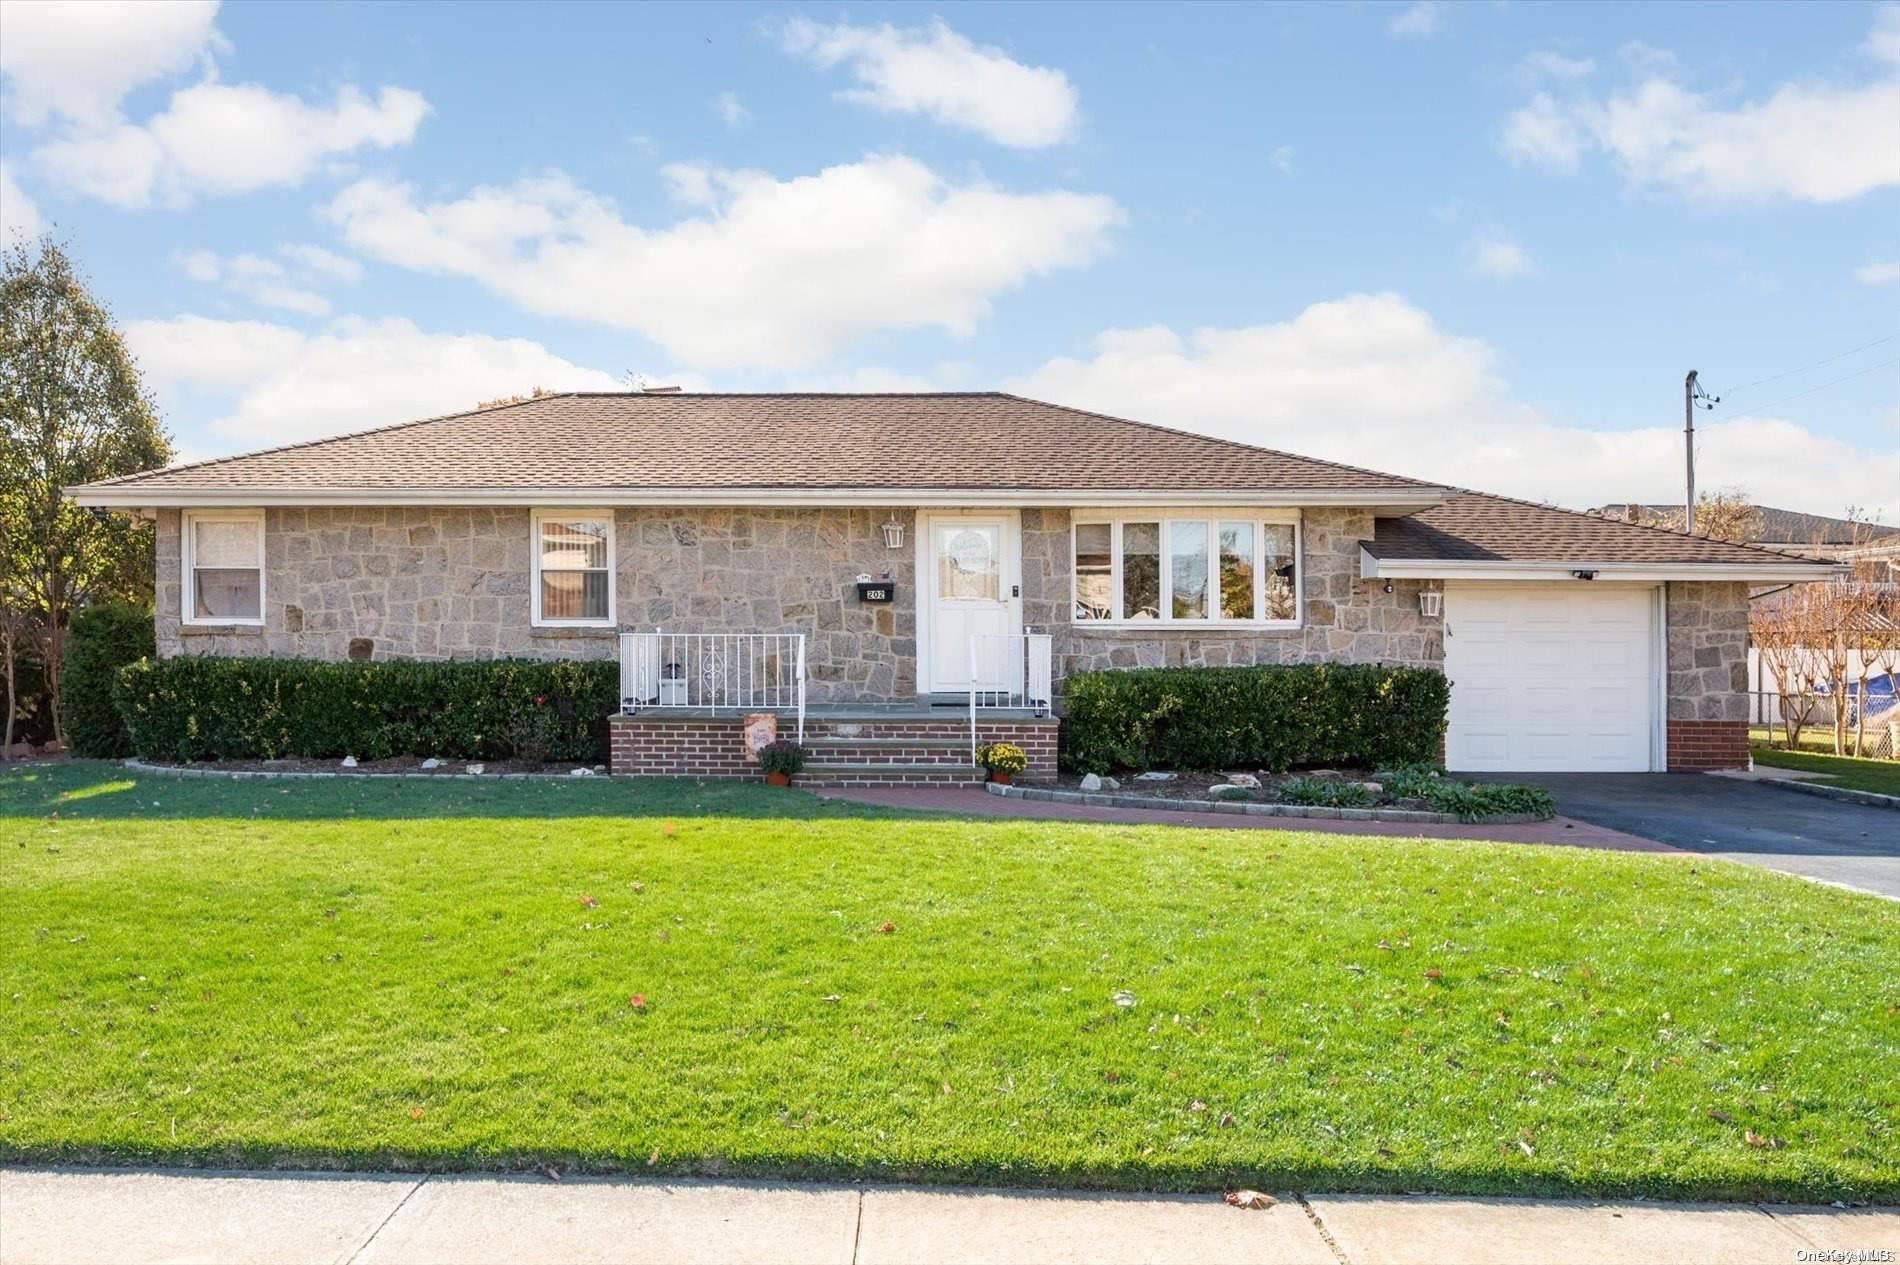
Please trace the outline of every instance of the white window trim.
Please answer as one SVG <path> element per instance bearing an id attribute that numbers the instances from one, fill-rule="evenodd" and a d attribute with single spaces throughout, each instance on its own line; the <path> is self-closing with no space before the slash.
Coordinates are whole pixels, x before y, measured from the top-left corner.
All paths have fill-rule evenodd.
<path id="1" fill-rule="evenodd" d="M 1291 630 L 1303 627 L 1306 602 L 1302 518 L 1299 509 L 1200 506 L 1110 511 L 1078 510 L 1071 515 L 1069 564 L 1071 587 L 1068 615 L 1071 626 L 1081 629 L 1204 630 L 1213 629 Z M 1265 569 L 1258 564 L 1266 537 L 1259 524 L 1292 525 L 1296 591 L 1293 619 L 1226 619 L 1215 616 L 1197 619 L 1175 619 L 1166 614 L 1172 610 L 1172 569 L 1169 545 L 1172 521 L 1207 523 L 1209 540 L 1208 602 L 1210 611 L 1218 609 L 1218 573 L 1217 524 L 1223 521 L 1255 523 L 1254 610 L 1265 610 Z M 1077 528 L 1083 525 L 1108 523 L 1111 527 L 1112 611 L 1122 610 L 1123 557 L 1122 534 L 1124 523 L 1161 523 L 1159 608 L 1164 616 L 1153 620 L 1127 619 L 1079 620 L 1074 617 L 1080 591 L 1075 566 Z"/>
<path id="2" fill-rule="evenodd" d="M 530 550 L 531 623 L 534 628 L 617 628 L 617 597 L 616 584 L 617 558 L 615 513 L 610 509 L 549 509 L 532 510 Z M 567 619 L 545 618 L 542 613 L 542 522 L 550 519 L 556 521 L 598 521 L 606 524 L 607 580 L 607 616 L 601 619 Z"/>
<path id="3" fill-rule="evenodd" d="M 264 626 L 267 608 L 267 570 L 265 564 L 265 512 L 260 509 L 219 510 L 185 510 L 181 516 L 180 547 L 181 581 L 181 623 L 193 626 Z M 259 614 L 255 618 L 195 616 L 196 590 L 194 551 L 195 525 L 201 522 L 240 522 L 255 526 L 257 550 L 256 567 L 259 578 Z"/>

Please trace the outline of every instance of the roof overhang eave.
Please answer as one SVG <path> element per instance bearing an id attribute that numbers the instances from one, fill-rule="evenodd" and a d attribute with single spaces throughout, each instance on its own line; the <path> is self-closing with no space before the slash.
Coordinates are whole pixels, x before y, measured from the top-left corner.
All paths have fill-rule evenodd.
<path id="1" fill-rule="evenodd" d="M 1351 507 L 1379 515 L 1408 514 L 1443 503 L 1449 492 L 1440 487 L 1200 490 L 1172 489 L 817 488 L 808 487 L 654 488 L 414 488 L 157 486 L 138 482 L 82 485 L 66 493 L 79 506 L 123 509 L 286 506 L 579 506 L 602 507 L 667 505 L 728 507 L 757 505 L 798 506 L 1089 507 L 1200 506 Z"/>
<path id="2" fill-rule="evenodd" d="M 1363 547 L 1361 551 L 1361 577 L 1365 579 L 1412 579 L 1526 581 L 1593 580 L 1599 582 L 1654 582 L 1670 580 L 1730 581 L 1772 583 L 1830 580 L 1845 574 L 1849 568 L 1839 563 L 1793 559 L 1743 563 L 1727 562 L 1653 562 L 1570 560 L 1530 561 L 1516 560 L 1382 559 Z"/>

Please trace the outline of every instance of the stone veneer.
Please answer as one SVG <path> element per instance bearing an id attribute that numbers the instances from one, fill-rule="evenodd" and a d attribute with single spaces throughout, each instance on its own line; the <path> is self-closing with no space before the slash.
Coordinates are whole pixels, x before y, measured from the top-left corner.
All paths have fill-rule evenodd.
<path id="1" fill-rule="evenodd" d="M 1372 538 L 1372 514 L 1360 509 L 1308 509 L 1302 520 L 1304 619 L 1301 628 L 1217 630 L 1155 625 L 1138 628 L 1110 628 L 1071 624 L 1072 572 L 1070 512 L 1049 508 L 1022 512 L 1024 619 L 1027 629 L 1053 632 L 1056 678 L 1084 669 L 1310 663 L 1329 660 L 1437 667 L 1443 659 L 1441 620 L 1420 617 L 1417 581 L 1395 581 L 1389 595 L 1381 582 L 1359 579 L 1361 543 Z"/>
<path id="2" fill-rule="evenodd" d="M 158 516 L 156 629 L 159 652 L 344 659 L 354 650 L 378 658 L 609 658 L 617 652 L 612 629 L 537 629 L 530 627 L 530 517 L 527 508 L 273 508 L 266 512 L 266 626 L 187 627 L 180 619 L 180 511 L 163 509 Z M 808 637 L 809 698 L 818 703 L 912 698 L 916 688 L 915 511 L 901 508 L 722 509 L 649 507 L 616 511 L 617 624 L 620 628 L 680 632 L 804 632 Z M 1359 580 L 1359 547 L 1372 533 L 1372 515 L 1360 509 L 1310 509 L 1303 516 L 1305 623 L 1294 629 L 1099 628 L 1070 624 L 1070 511 L 1028 508 L 1022 512 L 1024 626 L 1055 635 L 1056 679 L 1084 669 L 1348 661 L 1437 667 L 1444 657 L 1441 622 L 1418 615 L 1419 582 Z M 1746 760 L 1747 585 L 1674 581 L 1667 586 L 1668 712 L 1672 767 L 1713 767 Z M 859 573 L 895 580 L 897 601 L 885 606 L 858 603 L 853 583 Z M 902 549 L 886 548 L 880 526 L 893 512 L 906 533 Z"/>
<path id="3" fill-rule="evenodd" d="M 160 511 L 157 535 L 157 637 L 159 652 L 345 659 L 355 649 L 373 658 L 609 658 L 618 652 L 614 630 L 530 627 L 530 513 L 526 508 L 353 508 L 268 509 L 265 526 L 265 626 L 188 626 L 180 619 L 180 510 Z M 882 509 L 638 509 L 617 510 L 615 527 L 616 621 L 623 630 L 805 632 L 808 640 L 808 696 L 813 702 L 898 699 L 915 695 L 914 511 Z M 856 599 L 855 580 L 860 573 L 896 581 L 896 602 L 866 605 Z M 880 526 L 893 511 L 906 531 L 904 548 L 886 548 Z"/>
<path id="4" fill-rule="evenodd" d="M 1735 582 L 1672 582 L 1666 585 L 1667 703 L 1666 742 L 1670 772 L 1745 767 L 1749 764 L 1747 672 L 1749 585 Z"/>

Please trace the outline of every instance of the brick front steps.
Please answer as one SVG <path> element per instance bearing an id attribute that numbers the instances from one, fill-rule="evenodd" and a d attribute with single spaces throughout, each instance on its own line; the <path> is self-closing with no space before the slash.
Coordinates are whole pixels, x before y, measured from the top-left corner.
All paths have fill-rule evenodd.
<path id="1" fill-rule="evenodd" d="M 971 761 L 971 730 L 966 716 L 922 707 L 914 714 L 874 711 L 807 714 L 804 739 L 808 760 L 796 783 L 815 788 L 896 785 L 964 785 L 984 782 L 986 773 Z M 610 719 L 611 773 L 621 776 L 679 776 L 726 779 L 756 779 L 762 776 L 743 745 L 743 715 L 679 715 L 653 711 Z M 1030 762 L 1019 781 L 1052 781 L 1056 773 L 1057 722 L 1054 718 L 1011 713 L 978 719 L 977 744 L 1006 741 L 1022 746 Z M 795 717 L 779 715 L 780 737 L 794 737 Z"/>

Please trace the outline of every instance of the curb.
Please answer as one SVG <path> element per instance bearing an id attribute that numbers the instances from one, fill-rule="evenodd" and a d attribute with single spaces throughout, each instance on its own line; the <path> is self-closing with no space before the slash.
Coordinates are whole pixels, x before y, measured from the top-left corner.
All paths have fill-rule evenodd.
<path id="1" fill-rule="evenodd" d="M 1545 821 L 1551 818 L 1527 814 L 1498 815 L 1467 823 L 1454 814 L 1420 810 L 1308 806 L 1224 800 L 1179 800 L 1107 793 L 1066 791 L 1009 784 L 985 783 L 988 793 L 1027 800 L 1077 804 L 1096 807 L 1135 808 L 1168 811 L 1333 820 L 1377 821 L 1422 824 L 1525 824 Z"/>
<path id="2" fill-rule="evenodd" d="M 1900 810 L 1900 797 L 1873 792 L 1824 784 L 1798 779 L 1762 778 L 1750 780 L 1757 785 L 1765 785 L 1796 793 L 1890 810 Z"/>
<path id="3" fill-rule="evenodd" d="M 151 764 L 135 758 L 126 758 L 121 763 L 127 770 L 170 776 L 190 778 L 263 779 L 333 779 L 388 780 L 402 779 L 426 781 L 457 780 L 544 780 L 571 782 L 595 780 L 612 781 L 608 774 L 592 774 L 578 778 L 568 774 L 515 772 L 490 774 L 419 772 L 382 772 L 279 770 L 244 770 Z"/>

